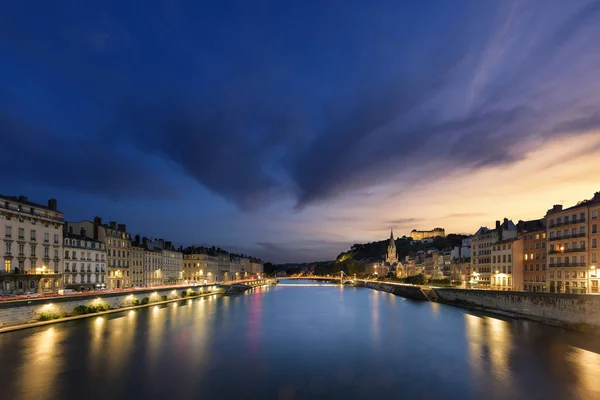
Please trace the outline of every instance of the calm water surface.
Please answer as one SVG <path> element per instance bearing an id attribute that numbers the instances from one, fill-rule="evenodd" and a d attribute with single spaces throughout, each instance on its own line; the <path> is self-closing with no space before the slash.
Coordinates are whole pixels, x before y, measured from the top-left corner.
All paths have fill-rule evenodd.
<path id="1" fill-rule="evenodd" d="M 364 288 L 336 287 L 281 286 L 260 288 L 236 297 L 214 297 L 191 300 L 98 318 L 87 319 L 0 335 L 0 399 L 290 399 L 385 398 L 546 399 L 600 399 L 600 344 L 597 338 L 572 333 L 530 322 L 500 319 L 434 303 L 416 302 Z"/>

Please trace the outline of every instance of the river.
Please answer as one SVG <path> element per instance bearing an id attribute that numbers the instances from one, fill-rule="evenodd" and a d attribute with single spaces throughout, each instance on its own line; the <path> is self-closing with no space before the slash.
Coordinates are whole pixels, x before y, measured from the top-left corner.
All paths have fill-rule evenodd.
<path id="1" fill-rule="evenodd" d="M 413 301 L 365 288 L 308 285 L 259 287 L 243 294 L 229 297 L 215 296 L 93 318 L 0 334 L 0 399 L 274 399 L 429 398 L 494 399 L 583 399 L 600 398 L 600 344 L 598 338 L 570 332 L 532 322 L 495 317 L 435 303 Z"/>

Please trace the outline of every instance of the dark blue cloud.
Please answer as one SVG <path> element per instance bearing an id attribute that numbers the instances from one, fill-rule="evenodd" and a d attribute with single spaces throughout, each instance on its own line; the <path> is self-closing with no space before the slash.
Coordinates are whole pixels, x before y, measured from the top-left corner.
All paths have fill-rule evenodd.
<path id="1" fill-rule="evenodd" d="M 410 183 L 415 164 L 432 179 L 459 167 L 473 169 L 510 164 L 521 158 L 530 140 L 542 141 L 598 128 L 600 55 L 596 50 L 600 29 L 600 1 L 557 2 L 550 7 L 546 2 L 413 2 L 379 1 L 365 5 L 363 1 L 331 2 L 215 2 L 170 1 L 139 5 L 120 2 L 69 2 L 58 7 L 45 1 L 10 2 L 0 5 L 0 74 L 5 77 L 0 84 L 0 130 L 3 148 L 11 149 L 1 162 L 13 172 L 1 182 L 17 188 L 19 180 L 112 199 L 179 198 L 190 190 L 177 184 L 193 181 L 243 210 L 257 210 L 287 199 L 300 207 L 334 201 L 338 196 L 376 185 L 393 184 L 401 190 Z"/>

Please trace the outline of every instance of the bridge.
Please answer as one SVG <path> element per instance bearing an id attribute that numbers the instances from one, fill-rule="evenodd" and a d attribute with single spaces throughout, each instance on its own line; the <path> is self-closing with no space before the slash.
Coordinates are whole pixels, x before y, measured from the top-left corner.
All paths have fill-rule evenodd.
<path id="1" fill-rule="evenodd" d="M 301 276 L 279 277 L 278 276 L 277 281 L 282 280 L 310 280 L 320 282 L 333 282 L 337 284 L 351 285 L 355 285 L 358 280 L 355 279 L 340 271 L 340 275 L 324 276 Z"/>

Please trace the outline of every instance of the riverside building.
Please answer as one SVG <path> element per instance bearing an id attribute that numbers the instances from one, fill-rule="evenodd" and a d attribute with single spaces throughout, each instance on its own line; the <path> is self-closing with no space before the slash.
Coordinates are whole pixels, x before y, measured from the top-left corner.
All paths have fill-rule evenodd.
<path id="1" fill-rule="evenodd" d="M 565 209 L 560 205 L 555 205 L 546 214 L 547 237 L 548 243 L 547 247 L 549 291 L 557 293 L 598 293 L 598 276 L 597 271 L 598 249 L 598 211 L 600 204 L 600 192 L 596 192 L 591 200 L 585 200 L 572 207 Z"/>
<path id="2" fill-rule="evenodd" d="M 471 282 L 471 286 L 475 288 L 489 289 L 492 284 L 492 253 L 493 245 L 498 242 L 503 240 L 512 239 L 517 237 L 517 228 L 513 222 L 505 218 L 502 224 L 497 220 L 495 229 L 491 230 L 486 227 L 481 227 L 471 238 L 471 256 L 473 275 Z"/>
<path id="3" fill-rule="evenodd" d="M 64 287 L 80 291 L 104 288 L 106 287 L 106 275 L 107 251 L 104 243 L 87 237 L 83 227 L 79 233 L 74 235 L 72 227 L 67 225 L 66 231 L 64 235 Z"/>
<path id="4" fill-rule="evenodd" d="M 53 199 L 48 200 L 47 206 L 31 202 L 24 196 L 15 197 L 0 195 L 0 294 L 21 294 L 27 292 L 43 293 L 56 291 L 62 287 L 63 259 L 63 234 L 64 216 L 57 208 L 57 201 Z"/>
<path id="5" fill-rule="evenodd" d="M 542 220 L 520 221 L 517 225 L 519 231 L 518 235 L 519 239 L 523 241 L 523 290 L 531 292 L 545 292 L 548 290 L 546 280 L 547 262 L 547 256 L 546 252 L 547 240 L 545 220 L 541 219 Z"/>

